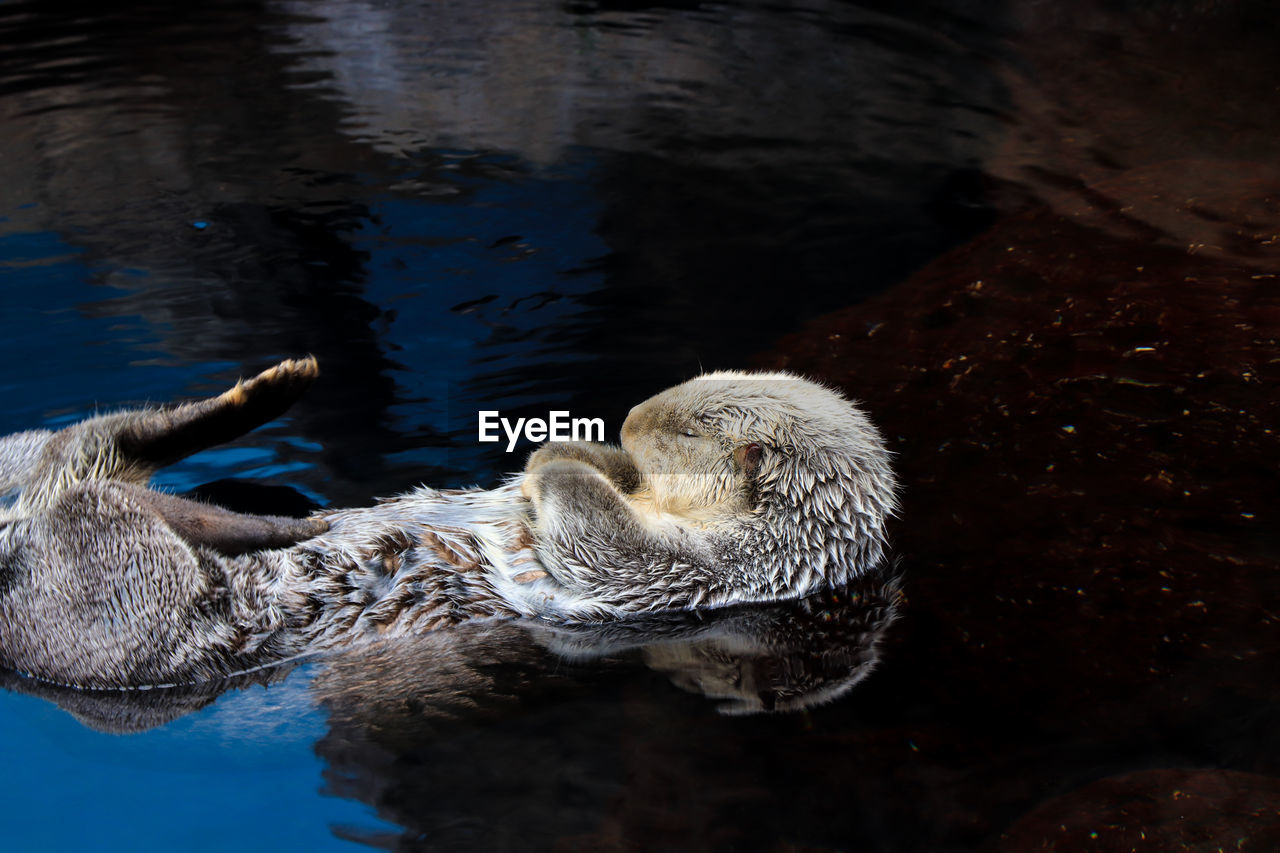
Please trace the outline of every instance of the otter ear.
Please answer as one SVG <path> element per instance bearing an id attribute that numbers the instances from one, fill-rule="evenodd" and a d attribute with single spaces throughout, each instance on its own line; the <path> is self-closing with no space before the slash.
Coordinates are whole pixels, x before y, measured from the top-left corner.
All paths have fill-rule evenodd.
<path id="1" fill-rule="evenodd" d="M 736 463 L 748 478 L 754 478 L 759 470 L 762 453 L 762 446 L 754 441 L 735 448 L 733 455 Z"/>

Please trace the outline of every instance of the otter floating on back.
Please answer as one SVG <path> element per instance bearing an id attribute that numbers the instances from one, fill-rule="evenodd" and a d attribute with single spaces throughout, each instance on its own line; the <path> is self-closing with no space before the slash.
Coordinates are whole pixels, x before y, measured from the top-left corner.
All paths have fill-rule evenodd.
<path id="1" fill-rule="evenodd" d="M 622 448 L 583 443 L 549 443 L 531 455 L 525 472 L 495 490 L 441 491 L 423 487 L 370 507 L 323 512 L 308 520 L 246 515 L 152 490 L 145 485 L 157 468 L 247 431 L 285 411 L 317 374 L 314 360 L 287 361 L 217 397 L 164 410 L 129 411 L 93 418 L 57 432 L 33 431 L 0 438 L 0 493 L 13 501 L 0 515 L 0 664 L 47 681 L 87 688 L 162 686 L 206 681 L 369 638 L 434 630 L 484 617 L 537 617 L 566 622 L 608 619 L 634 613 L 792 598 L 860 574 L 883 561 L 885 520 L 896 507 L 896 486 L 881 437 L 863 414 L 837 393 L 789 374 L 724 372 L 705 375 L 664 392 L 633 409 L 622 429 Z"/>

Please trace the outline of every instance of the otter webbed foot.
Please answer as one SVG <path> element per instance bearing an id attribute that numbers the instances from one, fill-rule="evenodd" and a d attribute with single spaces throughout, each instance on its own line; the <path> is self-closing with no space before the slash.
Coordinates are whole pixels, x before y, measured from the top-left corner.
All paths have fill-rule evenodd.
<path id="1" fill-rule="evenodd" d="M 203 449 L 229 441 L 283 414 L 302 395 L 319 373 L 315 358 L 308 358 L 284 361 L 250 379 L 242 381 L 218 396 L 148 413 L 132 419 L 121 431 L 117 439 L 117 446 L 125 457 L 153 468 L 163 467 Z"/>
<path id="2" fill-rule="evenodd" d="M 208 447 L 230 440 L 282 414 L 304 391 L 319 372 L 314 358 L 285 361 L 215 397 L 161 409 L 126 410 L 94 416 L 52 433 L 41 431 L 12 436 L 0 445 L 0 486 L 9 491 L 20 489 L 16 513 L 28 514 L 50 507 L 73 483 L 107 481 L 144 485 L 158 469 Z"/>

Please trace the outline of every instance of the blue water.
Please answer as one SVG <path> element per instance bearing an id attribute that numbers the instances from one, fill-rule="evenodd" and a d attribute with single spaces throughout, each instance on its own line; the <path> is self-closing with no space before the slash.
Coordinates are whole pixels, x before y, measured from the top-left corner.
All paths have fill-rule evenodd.
<path id="1" fill-rule="evenodd" d="M 94 732 L 50 704 L 37 699 L 10 695 L 4 700 L 0 741 L 7 759 L 5 785 L 6 849 L 174 849 L 211 850 L 352 849 L 351 844 L 334 838 L 332 826 L 345 825 L 370 830 L 386 828 L 366 805 L 321 795 L 321 760 L 314 754 L 313 741 L 324 732 L 324 716 L 308 701 L 302 680 L 290 684 L 229 694 L 209 709 L 145 733 L 123 736 Z"/>
<path id="2" fill-rule="evenodd" d="M 9 693 L 0 700 L 0 749 L 6 757 L 4 847 L 11 850 L 132 849 L 250 850 L 351 849 L 353 844 L 335 838 L 330 828 L 341 823 L 374 830 L 385 827 L 366 805 L 321 795 L 320 761 L 312 745 L 325 728 L 323 715 L 307 697 L 303 680 L 228 694 L 206 710 L 150 731 L 127 736 L 95 732 L 49 702 Z M 78 251 L 51 233 L 6 235 L 0 243 L 0 267 L 6 312 L 4 433 L 40 425 L 56 428 L 102 409 L 182 395 L 186 381 L 227 370 L 226 363 L 187 364 L 182 371 L 155 362 L 163 358 L 160 337 L 138 318 L 85 318 L 76 307 L 102 297 Z M 268 463 L 276 458 L 270 447 L 212 449 L 159 477 L 160 485 L 180 491 L 198 485 L 212 471 L 287 480 L 289 466 Z"/>
<path id="3" fill-rule="evenodd" d="M 362 803 L 326 796 L 314 742 L 325 730 L 325 715 L 307 696 L 305 677 L 295 676 L 289 683 L 228 693 L 209 708 L 150 731 L 124 736 L 94 732 L 48 702 L 7 693 L 0 700 L 0 747 L 8 761 L 3 790 L 6 849 L 350 849 L 354 843 L 334 836 L 333 826 L 367 835 L 391 828 Z M 367 255 L 363 297 L 395 314 L 380 330 L 378 346 L 406 365 L 397 375 L 396 394 L 403 402 L 384 413 L 396 432 L 474 433 L 477 396 L 465 387 L 479 354 L 489 366 L 521 358 L 520 337 L 574 313 L 568 298 L 600 284 L 595 273 L 563 279 L 557 274 L 607 251 L 591 230 L 595 208 L 582 178 L 587 163 L 575 163 L 552 175 L 516 177 L 511 184 L 477 184 L 467 207 L 437 207 L 388 198 L 371 203 L 367 218 L 380 224 L 351 228 L 350 250 Z M 141 294 L 217 286 L 166 281 L 143 270 L 110 268 L 53 232 L 16 233 L 0 236 L 5 335 L 0 351 L 6 400 L 0 432 L 65 425 L 102 410 L 175 399 L 212 388 L 244 371 L 236 361 L 173 359 L 164 343 L 176 330 L 114 303 Z M 323 482 L 304 477 L 320 444 L 290 433 L 287 417 L 244 445 L 207 450 L 157 475 L 156 486 L 182 492 L 214 479 L 237 477 L 291 485 L 320 504 L 330 502 Z M 461 437 L 455 445 L 387 454 L 400 466 L 438 466 L 466 472 L 455 485 L 486 480 L 517 464 Z M 515 384 L 496 405 L 548 403 Z M 460 303 L 497 294 L 500 298 L 466 313 L 450 313 Z M 513 331 L 514 343 L 493 340 L 495 319 Z M 511 233 L 520 235 L 519 246 L 490 246 Z M 257 358 L 296 355 L 302 351 L 282 347 Z M 539 281 L 555 289 L 553 301 L 539 298 Z M 216 223 L 201 231 L 218 240 Z"/>

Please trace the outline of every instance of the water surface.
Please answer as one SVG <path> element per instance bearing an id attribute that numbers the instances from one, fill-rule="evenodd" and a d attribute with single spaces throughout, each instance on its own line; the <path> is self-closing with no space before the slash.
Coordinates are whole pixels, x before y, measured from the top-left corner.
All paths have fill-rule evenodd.
<path id="1" fill-rule="evenodd" d="M 613 435 L 630 405 L 705 368 L 787 365 L 829 379 L 865 401 L 898 450 L 907 499 L 896 534 L 907 599 L 884 637 L 878 668 L 831 703 L 780 714 L 722 715 L 723 691 L 779 668 L 771 655 L 714 668 L 686 647 L 591 637 L 587 655 L 504 628 L 281 673 L 262 683 L 121 711 L 12 683 L 3 695 L 6 843 L 25 847 L 223 848 L 935 850 L 1118 843 L 1139 825 L 1157 839 L 1270 846 L 1257 821 L 1280 801 L 1274 513 L 1279 245 L 1275 27 L 1263 3 L 1089 3 L 1064 12 L 1032 2 L 532 3 L 213 2 L 191 5 L 0 4 L 0 385 L 7 396 L 0 431 L 65 424 L 104 408 L 211 393 L 280 357 L 317 354 L 323 378 L 287 417 L 238 443 L 198 455 L 157 478 L 179 492 L 230 478 L 293 489 L 275 505 L 362 503 L 416 484 L 491 484 L 523 458 L 475 441 L 477 410 L 541 417 L 551 408 L 604 419 Z M 1139 820 L 1116 815 L 1126 797 L 1153 804 Z M 102 733 L 125 714 L 141 732 Z M 366 695 L 350 685 L 360 673 L 379 673 Z M 843 635 L 868 636 L 862 609 Z M 820 651 L 831 633 L 797 632 Z"/>

